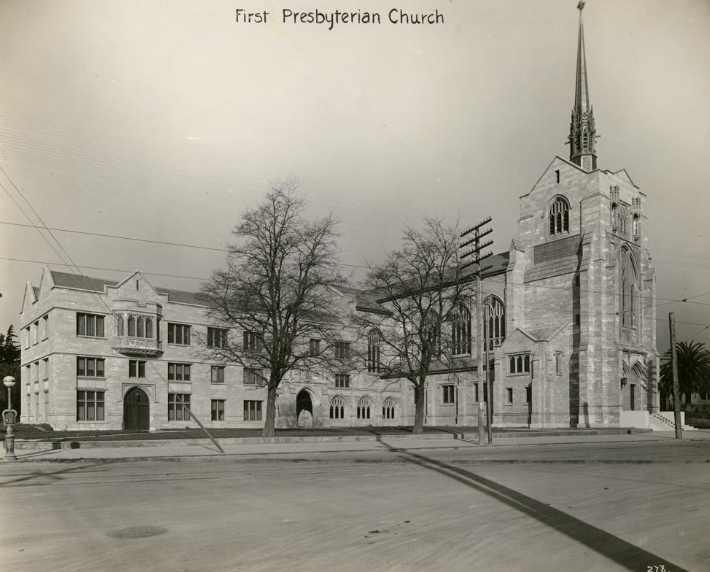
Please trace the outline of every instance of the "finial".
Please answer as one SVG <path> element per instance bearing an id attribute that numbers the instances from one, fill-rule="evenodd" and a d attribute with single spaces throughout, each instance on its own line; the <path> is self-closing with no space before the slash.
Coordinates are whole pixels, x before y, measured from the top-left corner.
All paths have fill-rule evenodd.
<path id="1" fill-rule="evenodd" d="M 582 11 L 585 5 L 585 0 L 580 0 L 577 6 L 577 9 L 581 11 L 580 12 Z"/>

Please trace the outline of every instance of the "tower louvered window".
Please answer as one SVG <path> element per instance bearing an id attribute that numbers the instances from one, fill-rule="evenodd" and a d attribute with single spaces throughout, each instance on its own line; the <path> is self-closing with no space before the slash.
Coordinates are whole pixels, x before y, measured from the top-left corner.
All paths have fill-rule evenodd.
<path id="1" fill-rule="evenodd" d="M 550 236 L 558 235 L 569 232 L 569 204 L 564 198 L 558 197 L 554 202 L 550 208 L 549 217 L 549 232 Z"/>

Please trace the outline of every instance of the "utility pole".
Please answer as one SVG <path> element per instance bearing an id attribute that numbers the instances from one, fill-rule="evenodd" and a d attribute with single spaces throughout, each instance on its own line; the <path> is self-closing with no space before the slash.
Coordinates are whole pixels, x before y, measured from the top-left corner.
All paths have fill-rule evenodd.
<path id="1" fill-rule="evenodd" d="M 680 410 L 680 405 L 678 371 L 676 349 L 676 342 L 675 319 L 674 313 L 670 311 L 669 316 L 670 339 L 672 363 L 673 389 L 674 409 L 675 431 L 676 439 L 682 439 L 682 426 Z"/>
<path id="2" fill-rule="evenodd" d="M 461 259 L 472 256 L 472 260 L 462 265 L 461 270 L 473 265 L 476 279 L 476 312 L 477 380 L 480 385 L 483 372 L 483 345 L 484 341 L 482 333 L 483 309 L 481 273 L 488 268 L 481 268 L 481 262 L 492 255 L 492 251 L 482 255 L 482 250 L 493 244 L 492 239 L 482 243 L 482 238 L 493 232 L 492 227 L 482 231 L 482 227 L 490 223 L 492 219 L 489 217 L 461 233 L 460 237 L 463 238 L 470 234 L 474 236 L 461 244 L 459 248 L 464 248 L 470 245 L 474 246 L 461 255 Z M 487 394 L 486 405 L 488 437 L 488 443 L 492 443 L 492 414 L 491 399 L 492 395 L 487 368 L 486 367 L 485 386 Z M 479 400 L 482 392 L 479 392 Z"/>
<path id="3" fill-rule="evenodd" d="M 487 411 L 487 415 L 489 420 L 488 427 L 488 442 L 492 444 L 492 423 L 493 405 L 492 380 L 489 372 L 490 368 L 489 345 L 490 332 L 488 331 L 489 327 L 489 300 L 488 297 L 483 301 L 484 312 L 483 310 L 484 333 L 483 338 L 485 346 L 485 383 L 486 385 L 488 398 L 486 403 Z"/>

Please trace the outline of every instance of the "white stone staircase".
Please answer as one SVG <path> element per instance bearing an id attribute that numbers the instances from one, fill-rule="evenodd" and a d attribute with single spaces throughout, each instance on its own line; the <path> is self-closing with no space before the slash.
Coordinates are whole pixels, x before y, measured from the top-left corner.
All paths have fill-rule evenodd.
<path id="1" fill-rule="evenodd" d="M 649 427 L 654 431 L 675 431 L 674 412 L 657 412 L 659 413 L 654 413 L 649 416 Z M 681 412 L 682 428 L 683 431 L 690 430 L 696 430 L 696 428 L 685 424 L 684 421 L 684 414 Z"/>

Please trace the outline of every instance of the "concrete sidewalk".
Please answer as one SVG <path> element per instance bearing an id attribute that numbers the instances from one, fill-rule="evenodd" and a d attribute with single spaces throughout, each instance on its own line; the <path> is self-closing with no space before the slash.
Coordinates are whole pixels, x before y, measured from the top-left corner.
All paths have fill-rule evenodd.
<path id="1" fill-rule="evenodd" d="M 342 452 L 368 452 L 394 450 L 407 451 L 433 449 L 441 450 L 466 449 L 472 454 L 503 450 L 508 447 L 581 444 L 670 442 L 676 439 L 673 431 L 648 433 L 510 437 L 494 438 L 492 445 L 479 446 L 477 440 L 466 435 L 444 439 L 418 438 L 413 436 L 407 439 L 388 437 L 367 441 L 342 441 L 329 442 L 304 440 L 293 443 L 260 442 L 254 443 L 222 444 L 225 454 L 220 453 L 212 443 L 181 444 L 153 446 L 71 448 L 65 449 L 34 450 L 16 449 L 18 462 L 77 462 L 84 461 L 101 462 L 162 460 L 167 461 L 177 461 L 187 459 L 237 458 L 247 456 L 260 456 L 306 454 L 322 454 Z M 710 430 L 698 430 L 684 436 L 684 441 L 699 441 L 710 440 Z"/>

